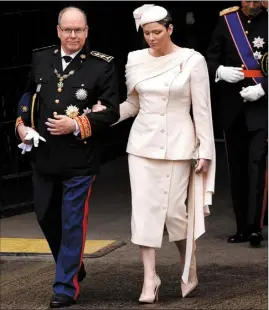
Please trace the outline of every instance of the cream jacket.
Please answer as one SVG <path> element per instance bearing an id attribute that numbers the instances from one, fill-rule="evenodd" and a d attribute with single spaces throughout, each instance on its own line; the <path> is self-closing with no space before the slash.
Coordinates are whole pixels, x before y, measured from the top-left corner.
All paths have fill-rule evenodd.
<path id="1" fill-rule="evenodd" d="M 120 105 L 120 121 L 132 116 L 137 116 L 131 130 L 126 152 L 139 156 L 150 158 L 176 160 L 192 159 L 196 143 L 200 143 L 197 154 L 199 158 L 213 159 L 214 140 L 212 134 L 210 106 L 210 93 L 207 67 L 204 57 L 199 53 L 190 49 L 182 48 L 178 51 L 162 57 L 154 57 L 149 54 L 148 49 L 144 49 L 129 53 L 126 68 L 126 81 L 128 92 L 128 99 Z M 194 124 L 190 114 L 191 105 L 193 110 Z"/>

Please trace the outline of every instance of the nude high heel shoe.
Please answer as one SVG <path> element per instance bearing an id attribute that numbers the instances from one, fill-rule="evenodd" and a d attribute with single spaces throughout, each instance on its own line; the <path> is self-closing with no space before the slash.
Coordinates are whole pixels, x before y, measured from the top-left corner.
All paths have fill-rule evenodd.
<path id="1" fill-rule="evenodd" d="M 148 295 L 143 294 L 143 292 L 140 296 L 139 301 L 141 303 L 152 304 L 158 301 L 158 297 L 160 285 L 161 285 L 161 281 L 158 275 L 156 273 L 154 280 L 153 286 L 154 290 L 153 290 L 152 294 Z"/>
<path id="2" fill-rule="evenodd" d="M 189 274 L 189 279 L 187 284 L 183 283 L 182 279 L 181 282 L 181 288 L 182 296 L 183 298 L 190 294 L 197 286 L 198 285 L 198 281 L 196 269 L 196 260 L 194 254 L 191 260 L 191 262 Z"/>

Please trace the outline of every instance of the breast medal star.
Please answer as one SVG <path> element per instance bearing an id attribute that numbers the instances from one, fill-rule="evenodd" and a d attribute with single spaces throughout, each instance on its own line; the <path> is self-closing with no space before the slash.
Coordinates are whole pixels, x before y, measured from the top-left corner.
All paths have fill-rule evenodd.
<path id="1" fill-rule="evenodd" d="M 261 52 L 257 51 L 256 50 L 254 54 L 253 52 L 254 57 L 256 60 L 260 60 L 262 57 L 262 56 Z"/>
<path id="2" fill-rule="evenodd" d="M 78 89 L 75 94 L 77 99 L 80 100 L 84 100 L 86 99 L 88 95 L 86 90 L 82 88 L 80 89 Z"/>
<path id="3" fill-rule="evenodd" d="M 253 42 L 252 40 L 252 42 L 254 46 L 255 47 L 259 49 L 259 48 L 263 48 L 263 46 L 265 43 L 264 38 L 261 38 L 259 35 L 256 39 L 255 37 Z"/>
<path id="4" fill-rule="evenodd" d="M 79 115 L 79 111 L 78 107 L 71 105 L 67 107 L 66 111 L 65 111 L 67 116 L 71 118 L 74 118 L 78 116 Z"/>

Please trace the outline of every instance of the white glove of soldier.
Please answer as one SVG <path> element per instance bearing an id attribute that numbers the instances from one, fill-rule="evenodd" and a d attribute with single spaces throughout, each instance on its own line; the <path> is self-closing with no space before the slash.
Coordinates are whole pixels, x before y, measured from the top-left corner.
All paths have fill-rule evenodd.
<path id="1" fill-rule="evenodd" d="M 244 79 L 244 73 L 242 72 L 242 68 L 238 67 L 227 67 L 220 65 L 217 70 L 216 73 L 216 77 L 215 82 L 218 82 L 219 80 L 223 80 L 229 83 L 236 83 L 239 81 Z"/>
<path id="2" fill-rule="evenodd" d="M 258 84 L 254 86 L 249 86 L 245 88 L 241 91 L 240 90 L 240 94 L 246 103 L 247 100 L 248 101 L 255 101 L 259 99 L 266 94 L 261 85 L 262 84 Z"/>

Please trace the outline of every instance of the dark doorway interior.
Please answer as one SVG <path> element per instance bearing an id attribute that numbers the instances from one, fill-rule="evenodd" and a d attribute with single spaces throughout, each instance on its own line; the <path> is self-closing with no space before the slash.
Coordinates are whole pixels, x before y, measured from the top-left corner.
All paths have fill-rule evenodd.
<path id="1" fill-rule="evenodd" d="M 14 124 L 16 116 L 16 110 L 18 101 L 23 92 L 27 78 L 31 57 L 32 49 L 51 45 L 58 44 L 56 29 L 58 13 L 64 7 L 73 5 L 82 9 L 87 13 L 90 30 L 90 40 L 91 48 L 115 57 L 118 70 L 121 100 L 125 99 L 126 94 L 124 72 L 128 52 L 143 47 L 142 31 L 136 32 L 132 11 L 145 3 L 132 1 L 128 2 L 100 1 L 73 1 L 6 2 L 2 1 L 0 5 L 0 24 L 2 32 L 2 44 L 0 62 L 0 143 L 1 147 L 0 158 L 0 173 L 1 177 L 0 190 L 0 210 L 7 207 L 12 207 L 22 203 L 26 204 L 31 200 L 30 179 L 31 171 L 26 157 L 21 156 L 17 147 L 18 143 L 14 135 Z M 175 43 L 187 47 L 194 48 L 204 54 L 217 21 L 219 11 L 229 6 L 238 5 L 238 2 L 214 1 L 166 1 L 154 3 L 165 7 L 171 12 L 175 29 L 173 34 Z M 106 135 L 104 139 L 103 162 L 125 154 L 125 149 L 130 127 L 134 120 L 127 120 L 111 129 Z M 186 24 L 186 12 L 193 12 L 195 22 L 192 26 Z M 221 132 L 215 122 L 215 137 L 221 137 Z"/>

